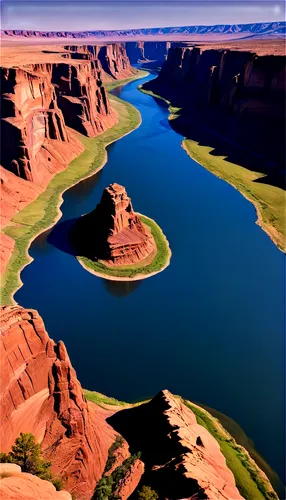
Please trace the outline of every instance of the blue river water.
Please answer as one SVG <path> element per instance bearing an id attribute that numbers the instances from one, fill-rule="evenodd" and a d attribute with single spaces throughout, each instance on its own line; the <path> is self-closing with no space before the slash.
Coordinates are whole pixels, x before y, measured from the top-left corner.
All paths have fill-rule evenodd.
<path id="1" fill-rule="evenodd" d="M 116 89 L 115 94 L 135 105 L 142 115 L 142 124 L 138 129 L 108 147 L 108 160 L 102 171 L 72 188 L 64 194 L 61 219 L 55 227 L 36 238 L 29 251 L 34 260 L 21 273 L 23 284 L 14 298 L 23 306 L 37 309 L 44 319 L 47 330 L 54 340 L 62 339 L 66 344 L 72 363 L 83 386 L 126 401 L 140 400 L 152 396 L 161 389 L 166 388 L 191 400 L 203 403 L 232 417 L 253 441 L 257 449 L 278 473 L 283 474 L 284 394 L 284 257 L 256 223 L 255 209 L 240 193 L 192 160 L 181 147 L 182 137 L 172 130 L 168 121 L 168 111 L 164 103 L 142 93 L 136 88 L 144 79 Z M 151 278 L 131 283 L 110 282 L 96 277 L 85 270 L 72 255 L 64 251 L 56 244 L 57 234 L 64 233 L 68 221 L 92 210 L 100 200 L 103 189 L 113 181 L 125 186 L 136 210 L 156 220 L 169 240 L 173 255 L 170 266 L 163 272 Z"/>

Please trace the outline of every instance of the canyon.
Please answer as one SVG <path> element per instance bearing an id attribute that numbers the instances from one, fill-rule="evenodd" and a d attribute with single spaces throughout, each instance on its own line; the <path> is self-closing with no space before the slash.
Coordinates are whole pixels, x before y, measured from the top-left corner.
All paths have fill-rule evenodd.
<path id="1" fill-rule="evenodd" d="M 136 450 L 142 452 L 141 457 L 135 459 L 123 478 L 116 486 L 116 492 L 122 500 L 128 499 L 138 485 L 151 484 L 163 499 L 178 497 L 191 498 L 198 494 L 200 498 L 243 499 L 236 488 L 233 475 L 227 466 L 218 444 L 208 431 L 196 422 L 196 416 L 178 397 L 174 397 L 169 391 L 163 390 L 149 402 L 133 407 L 128 404 L 126 409 L 87 401 L 62 341 L 56 343 L 51 340 L 37 311 L 26 309 L 19 306 L 4 306 L 1 310 L 0 324 L 1 330 L 1 452 L 8 452 L 19 432 L 32 432 L 41 446 L 44 456 L 52 463 L 52 471 L 63 480 L 64 488 L 80 500 L 90 499 L 100 478 L 110 475 Z M 25 473 L 22 480 L 18 470 L 15 484 L 12 476 L 2 480 L 2 491 L 7 491 L 7 499 L 13 498 L 9 493 L 9 483 L 15 488 L 30 480 Z M 110 447 L 120 433 L 123 437 L 112 458 L 112 466 L 106 467 Z M 57 498 L 69 498 L 65 493 L 61 496 L 59 491 Z M 34 478 L 35 488 L 42 480 Z"/>
<path id="2" fill-rule="evenodd" d="M 95 45 L 74 44 L 28 52 L 26 63 L 5 58 L 1 74 L 4 141 L 1 172 L 2 208 L 1 223 L 4 228 L 14 215 L 44 192 L 53 177 L 84 151 L 83 138 L 97 137 L 117 124 L 119 117 L 104 88 L 107 83 L 133 78 L 138 73 L 129 64 L 140 60 L 165 62 L 158 78 L 143 85 L 147 90 L 164 97 L 174 105 L 172 127 L 188 137 L 193 133 L 192 114 L 200 121 L 224 136 L 258 150 L 263 156 L 267 181 L 274 186 L 282 186 L 283 170 L 282 134 L 283 130 L 284 58 L 280 55 L 258 54 L 251 50 L 203 46 L 165 42 L 139 42 L 121 44 Z M 115 491 L 124 500 L 135 494 L 142 485 L 149 484 L 164 498 L 173 498 L 177 493 L 187 498 L 197 495 L 207 498 L 243 499 L 214 437 L 196 421 L 196 417 L 183 400 L 164 390 L 149 402 L 136 407 L 129 405 L 124 408 L 97 404 L 86 400 L 63 342 L 54 343 L 50 338 L 37 311 L 15 307 L 3 307 L 1 317 L 2 367 L 1 375 L 2 431 L 3 451 L 8 451 L 20 432 L 33 432 L 41 444 L 45 457 L 53 462 L 53 471 L 63 479 L 65 488 L 80 500 L 89 500 L 98 482 L 106 475 L 105 469 L 110 449 L 119 433 L 125 440 L 116 455 L 114 470 L 135 453 L 142 452 L 141 457 L 135 460 Z M 114 183 L 99 214 L 106 234 L 112 228 L 114 238 L 109 240 L 108 257 L 120 264 L 134 260 L 132 243 L 125 238 L 120 244 L 128 247 L 128 257 L 118 250 L 118 236 L 128 227 L 128 238 L 139 228 L 144 240 L 136 243 L 136 259 L 152 249 L 151 241 L 147 241 L 126 192 Z M 119 338 L 136 324 L 145 322 L 133 316 L 134 306 L 130 303 L 129 309 L 116 310 L 118 320 L 114 327 Z M 0 257 L 2 272 L 13 251 L 15 240 L 2 232 Z M 161 190 L 164 173 L 154 161 L 152 176 L 161 176 L 154 204 L 164 208 L 165 199 Z M 86 316 L 78 299 L 71 303 L 81 318 L 81 331 L 91 311 L 93 324 L 98 325 L 98 318 L 94 322 L 95 305 Z M 145 198 L 152 197 L 152 188 L 142 182 L 143 163 L 139 169 L 139 158 L 137 169 L 140 174 L 140 186 Z M 83 286 L 75 273 L 70 287 L 93 291 L 90 281 Z M 191 190 L 173 204 L 190 210 L 185 201 L 196 194 Z M 75 333 L 63 322 L 58 333 L 73 338 Z M 179 231 L 182 218 L 180 211 L 173 207 Z M 185 245 L 190 248 L 196 245 L 185 234 Z M 110 201 L 117 207 L 114 213 L 107 208 Z M 175 187 L 177 181 L 170 168 L 171 181 Z M 139 156 L 144 155 L 145 147 L 139 144 Z M 143 337 L 151 326 L 144 324 Z M 269 485 L 269 498 L 276 498 Z M 120 175 L 124 175 L 124 166 L 120 166 Z M 94 205 L 78 215 L 89 212 Z M 174 187 L 168 193 L 170 201 Z M 159 329 L 165 330 L 166 325 L 161 324 Z M 153 153 L 157 144 L 152 142 Z M 106 328 L 106 315 L 102 331 Z M 181 276 L 178 266 L 175 273 Z M 193 275 L 187 281 L 193 283 Z M 59 296 L 54 289 L 54 298 Z M 44 280 L 39 284 L 45 288 Z M 70 321 L 78 322 L 74 316 Z"/>
<path id="3" fill-rule="evenodd" d="M 111 44 L 106 47 L 88 46 L 66 46 L 53 51 L 45 51 L 38 49 L 31 53 L 29 64 L 25 64 L 25 54 L 16 55 L 8 49 L 3 51 L 1 74 L 1 98 L 2 120 L 1 134 L 2 142 L 5 146 L 2 150 L 0 171 L 1 185 L 1 228 L 5 227 L 13 215 L 30 203 L 45 189 L 52 178 L 66 167 L 76 157 L 85 150 L 79 134 L 89 137 L 94 137 L 112 127 L 119 120 L 116 111 L 111 107 L 103 81 L 131 77 L 137 72 L 130 65 L 124 46 Z M 3 274 L 14 244 L 8 236 L 1 233 L 1 270 Z M 103 71 L 101 61 L 105 67 Z"/>
<path id="4" fill-rule="evenodd" d="M 192 132 L 188 128 L 195 122 L 197 126 L 201 124 L 205 128 L 210 128 L 220 135 L 246 149 L 258 152 L 266 157 L 260 160 L 262 171 L 267 174 L 269 182 L 283 187 L 285 162 L 284 145 L 285 117 L 284 111 L 285 97 L 285 55 L 268 55 L 258 56 L 255 52 L 242 50 L 218 49 L 208 46 L 175 46 L 170 48 L 167 59 L 156 79 L 144 85 L 144 88 L 162 96 L 169 100 L 174 107 L 181 108 L 179 115 L 171 124 L 185 136 L 192 137 Z"/>

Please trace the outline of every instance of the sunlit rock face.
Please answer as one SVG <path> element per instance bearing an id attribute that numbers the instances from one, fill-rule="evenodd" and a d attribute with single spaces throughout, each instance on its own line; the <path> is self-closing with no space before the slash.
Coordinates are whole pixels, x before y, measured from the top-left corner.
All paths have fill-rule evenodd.
<path id="1" fill-rule="evenodd" d="M 156 245 L 153 237 L 133 209 L 131 200 L 128 196 L 124 187 L 114 183 L 105 188 L 100 202 L 95 209 L 95 210 L 79 219 L 72 231 L 72 239 L 79 251 L 80 255 L 84 255 L 94 260 L 103 260 L 109 265 L 117 266 L 122 265 L 135 264 L 142 261 L 156 251 Z"/>
<path id="2" fill-rule="evenodd" d="M 90 500 L 96 484 L 103 472 L 108 454 L 108 449 L 114 440 L 114 431 L 105 421 L 106 413 L 97 406 L 89 407 L 67 353 L 65 346 L 61 341 L 56 344 L 49 336 L 37 311 L 24 309 L 18 306 L 4 306 L 0 311 L 1 344 L 0 349 L 0 377 L 1 427 L 0 432 L 1 452 L 8 452 L 21 432 L 32 432 L 41 445 L 45 458 L 52 463 L 52 472 L 62 478 L 65 489 L 75 494 L 78 500 Z"/>

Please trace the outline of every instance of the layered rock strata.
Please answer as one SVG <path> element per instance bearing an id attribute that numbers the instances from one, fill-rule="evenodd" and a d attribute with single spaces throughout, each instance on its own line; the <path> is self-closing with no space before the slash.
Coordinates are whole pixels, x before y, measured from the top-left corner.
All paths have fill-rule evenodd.
<path id="1" fill-rule="evenodd" d="M 116 112 L 112 109 L 105 89 L 103 85 L 103 71 L 98 56 L 101 49 L 96 46 L 67 46 L 66 50 L 71 61 L 53 65 L 53 74 L 52 78 L 55 86 L 57 96 L 58 104 L 63 114 L 66 124 L 85 135 L 93 137 L 103 132 L 114 125 L 118 119 Z"/>
<path id="2" fill-rule="evenodd" d="M 134 211 L 132 205 L 131 200 L 128 196 L 124 187 L 114 183 L 107 187 L 104 191 L 100 202 L 97 206 L 94 211 L 80 218 L 72 229 L 71 237 L 79 255 L 83 255 L 93 260 L 102 260 L 108 265 L 116 266 L 134 264 L 144 260 L 156 252 L 156 245 L 153 236 L 145 227 L 138 216 Z"/>
<path id="3" fill-rule="evenodd" d="M 1 201 L 0 228 L 4 227 L 16 213 L 36 198 L 46 187 L 54 175 L 67 167 L 70 162 L 83 151 L 84 147 L 75 131 L 79 132 L 89 137 L 94 137 L 113 126 L 119 120 L 116 111 L 112 108 L 103 84 L 104 77 L 120 79 L 132 76 L 134 72 L 126 55 L 125 47 L 121 44 L 106 47 L 90 45 L 66 46 L 60 52 L 55 50 L 54 63 L 52 55 L 40 51 L 32 53 L 32 60 L 37 60 L 37 53 L 40 62 L 12 66 L 13 57 L 5 56 L 5 67 L 1 68 L 1 113 L 2 117 L 1 134 L 2 144 L 0 173 L 1 187 Z M 1 248 L 0 261 L 2 274 L 10 257 L 14 242 L 7 235 L 1 235 Z M 99 54 L 105 65 L 106 74 L 102 69 Z"/>
<path id="4" fill-rule="evenodd" d="M 173 396 L 168 390 L 160 392 L 157 396 L 148 403 L 133 408 L 119 411 L 107 420 L 128 442 L 133 453 L 141 450 L 146 472 L 142 478 L 144 484 L 148 484 L 159 493 L 159 497 L 168 499 L 179 498 L 197 498 L 229 500 L 243 500 L 236 487 L 233 475 L 226 465 L 225 459 L 216 440 L 201 425 L 197 424 L 195 414 L 182 403 L 181 399 Z"/>
<path id="5" fill-rule="evenodd" d="M 24 309 L 18 306 L 3 306 L 0 312 L 0 387 L 1 419 L 0 436 L 1 452 L 8 452 L 21 432 L 32 432 L 40 443 L 45 458 L 51 462 L 54 475 L 62 478 L 66 489 L 79 500 L 90 500 L 100 477 L 112 474 L 115 482 L 113 492 L 123 500 L 127 500 L 144 485 L 149 485 L 158 493 L 160 498 L 170 499 L 179 498 L 196 498 L 228 500 L 242 500 L 235 486 L 234 477 L 227 467 L 217 441 L 201 426 L 197 424 L 195 415 L 183 403 L 181 399 L 163 390 L 150 402 L 120 411 L 118 407 L 104 409 L 96 404 L 86 401 L 63 343 L 56 343 L 50 339 L 40 316 L 36 311 Z M 54 499 L 67 500 L 71 497 L 67 492 L 56 492 L 52 484 L 30 475 L 21 473 L 15 464 L 0 464 L 0 475 L 8 467 L 8 477 L 1 478 L 0 485 L 0 494 L 10 500 Z M 125 438 L 114 453 L 109 473 L 105 472 L 107 457 L 111 458 L 110 451 L 118 432 Z M 125 459 L 141 451 L 141 459 L 135 458 L 122 476 L 120 469 Z"/>
<path id="6" fill-rule="evenodd" d="M 131 77 L 136 74 L 136 70 L 131 66 L 130 61 L 126 52 L 125 44 L 115 43 L 117 44 L 108 44 L 100 47 L 98 56 L 101 63 L 103 69 L 105 73 L 111 77 L 116 80 L 126 79 Z"/>
<path id="7" fill-rule="evenodd" d="M 36 311 L 23 309 L 17 306 L 2 307 L 0 320 L 1 332 L 0 364 L 1 384 L 1 425 L 0 434 L 1 452 L 8 452 L 21 432 L 32 432 L 40 443 L 46 459 L 52 462 L 52 472 L 62 478 L 66 489 L 74 494 L 78 500 L 89 500 L 93 493 L 96 483 L 101 476 L 105 466 L 109 448 L 115 438 L 115 433 L 105 421 L 106 413 L 98 406 L 89 407 L 83 395 L 81 386 L 72 367 L 63 342 L 56 343 L 49 338 L 42 320 Z"/>
<path id="8" fill-rule="evenodd" d="M 54 86 L 52 82 L 52 66 L 48 64 L 40 64 L 17 68 L 1 68 L 2 114 L 2 125 L 1 129 L 2 141 L 2 146 L 1 162 L 3 166 L 17 176 L 34 184 L 45 187 L 54 174 L 62 169 L 77 155 L 84 149 L 81 143 L 67 130 L 63 115 L 58 106 Z"/>

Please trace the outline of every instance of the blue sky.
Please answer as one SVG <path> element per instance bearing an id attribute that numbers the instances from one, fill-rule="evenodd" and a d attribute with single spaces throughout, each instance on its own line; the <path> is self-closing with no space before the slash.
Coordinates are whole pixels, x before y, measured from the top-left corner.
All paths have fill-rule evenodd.
<path id="1" fill-rule="evenodd" d="M 1 29 L 56 30 L 71 30 L 75 31 L 105 29 L 119 29 L 191 25 L 198 25 L 249 23 L 269 21 L 284 21 L 285 11 L 284 2 L 280 0 L 248 0 L 229 0 L 225 1 L 209 0 L 123 0 L 98 0 L 2 0 L 1 6 L 2 16 Z"/>

